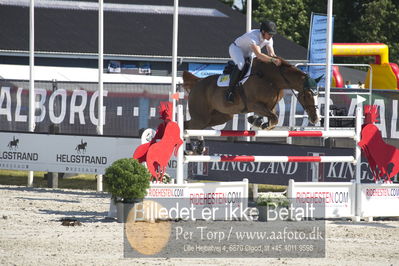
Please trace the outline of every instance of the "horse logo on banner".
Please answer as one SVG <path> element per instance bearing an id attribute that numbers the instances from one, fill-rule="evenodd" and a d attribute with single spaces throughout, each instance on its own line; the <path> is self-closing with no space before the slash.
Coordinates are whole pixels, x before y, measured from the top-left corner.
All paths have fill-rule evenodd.
<path id="1" fill-rule="evenodd" d="M 82 139 L 80 144 L 77 145 L 75 149 L 78 153 L 83 153 L 81 152 L 85 153 L 86 152 L 87 142 L 83 142 L 83 139 Z"/>
<path id="2" fill-rule="evenodd" d="M 16 139 L 15 136 L 13 136 L 13 140 L 9 142 L 7 146 L 8 146 L 10 150 L 14 150 L 12 149 L 16 150 L 18 147 L 19 139 Z"/>

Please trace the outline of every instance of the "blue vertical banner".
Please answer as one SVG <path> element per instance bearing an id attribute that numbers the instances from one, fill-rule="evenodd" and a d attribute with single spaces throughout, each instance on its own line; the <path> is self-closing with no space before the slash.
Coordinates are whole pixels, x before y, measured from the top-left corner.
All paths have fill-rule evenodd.
<path id="1" fill-rule="evenodd" d="M 320 63 L 325 64 L 327 55 L 327 15 L 322 14 L 318 14 L 312 13 L 308 49 L 308 59 L 309 63 Z M 324 87 L 325 85 L 325 77 L 326 65 L 322 66 L 309 66 L 309 74 L 312 78 L 316 78 L 320 76 L 323 76 L 322 80 L 319 82 L 319 86 Z M 334 25 L 334 17 L 332 17 L 332 25 Z M 331 62 L 332 64 L 333 58 Z"/>

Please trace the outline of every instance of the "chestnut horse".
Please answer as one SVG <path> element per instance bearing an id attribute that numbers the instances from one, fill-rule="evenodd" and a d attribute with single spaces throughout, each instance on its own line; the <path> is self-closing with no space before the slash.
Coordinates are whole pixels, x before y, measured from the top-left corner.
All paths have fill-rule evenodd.
<path id="1" fill-rule="evenodd" d="M 183 73 L 184 86 L 185 90 L 189 92 L 188 103 L 191 120 L 185 122 L 184 129 L 202 129 L 224 123 L 232 119 L 234 114 L 253 112 L 259 116 L 268 117 L 268 124 L 261 127 L 270 130 L 274 128 L 278 122 L 278 118 L 275 112 L 276 105 L 284 95 L 284 89 L 292 89 L 298 92 L 297 96 L 298 100 L 304 108 L 309 117 L 309 121 L 314 124 L 318 122 L 319 118 L 316 100 L 316 87 L 321 77 L 316 80 L 310 77 L 305 73 L 283 60 L 281 65 L 277 66 L 273 63 L 266 63 L 256 58 L 253 59 L 251 72 L 246 82 L 235 90 L 235 99 L 233 103 L 228 103 L 225 99 L 224 95 L 228 87 L 218 87 L 217 84 L 218 75 L 209 76 L 205 78 L 199 78 L 188 72 Z"/>

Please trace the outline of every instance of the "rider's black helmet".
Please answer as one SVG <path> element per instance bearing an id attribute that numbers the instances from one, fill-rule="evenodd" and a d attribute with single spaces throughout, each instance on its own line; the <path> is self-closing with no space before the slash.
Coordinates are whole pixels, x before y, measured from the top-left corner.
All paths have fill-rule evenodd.
<path id="1" fill-rule="evenodd" d="M 271 21 L 265 21 L 261 23 L 260 30 L 263 31 L 267 32 L 268 33 L 273 35 L 277 33 L 277 28 L 275 23 Z"/>

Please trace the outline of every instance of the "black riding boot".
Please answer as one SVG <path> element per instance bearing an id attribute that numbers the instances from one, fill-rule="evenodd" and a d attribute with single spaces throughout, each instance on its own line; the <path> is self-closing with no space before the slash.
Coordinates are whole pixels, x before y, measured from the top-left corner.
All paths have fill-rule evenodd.
<path id="1" fill-rule="evenodd" d="M 234 99 L 234 92 L 237 85 L 241 77 L 242 72 L 236 65 L 233 70 L 230 76 L 229 88 L 227 89 L 225 97 L 226 97 L 226 101 L 230 103 L 233 103 Z"/>

